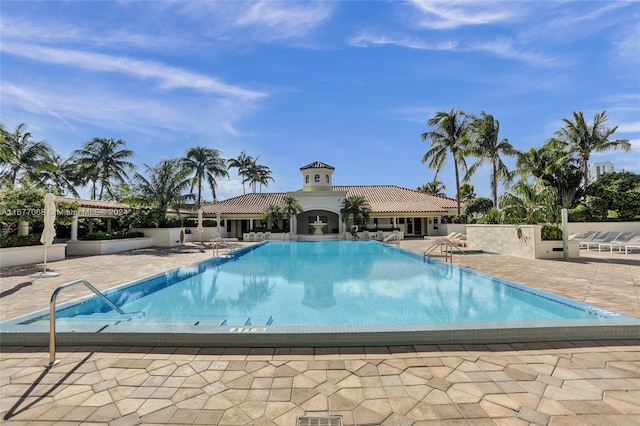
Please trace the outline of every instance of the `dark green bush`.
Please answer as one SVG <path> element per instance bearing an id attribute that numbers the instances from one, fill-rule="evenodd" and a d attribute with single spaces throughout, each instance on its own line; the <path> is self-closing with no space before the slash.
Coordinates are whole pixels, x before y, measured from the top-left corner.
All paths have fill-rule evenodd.
<path id="1" fill-rule="evenodd" d="M 541 231 L 541 239 L 544 241 L 558 240 L 562 240 L 562 229 L 555 225 L 543 225 Z"/>
<path id="2" fill-rule="evenodd" d="M 0 248 L 17 247 L 37 245 L 41 244 L 40 241 L 40 235 L 36 235 L 20 236 L 14 234 L 12 235 L 0 236 Z"/>
<path id="3" fill-rule="evenodd" d="M 108 240 L 129 238 L 133 238 L 144 237 L 144 233 L 137 231 L 115 231 L 113 232 L 97 232 L 88 234 L 81 238 L 84 240 Z"/>

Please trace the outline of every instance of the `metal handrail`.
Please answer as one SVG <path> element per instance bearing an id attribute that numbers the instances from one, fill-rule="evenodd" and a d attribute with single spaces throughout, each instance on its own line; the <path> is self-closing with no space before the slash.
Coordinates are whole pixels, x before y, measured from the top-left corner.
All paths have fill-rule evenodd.
<path id="1" fill-rule="evenodd" d="M 448 262 L 452 263 L 453 251 L 453 243 L 448 240 L 442 240 L 437 242 L 435 242 L 430 246 L 423 252 L 423 261 L 428 261 L 430 253 L 436 248 L 440 246 L 441 252 L 443 244 L 445 247 L 444 253 L 445 255 L 445 262 L 450 261 Z"/>
<path id="2" fill-rule="evenodd" d="M 56 351 L 56 325 L 55 321 L 56 303 L 57 296 L 62 290 L 75 285 L 83 284 L 117 312 L 124 315 L 125 313 L 102 293 L 87 281 L 83 279 L 79 279 L 62 285 L 55 289 L 50 300 L 50 331 L 49 335 L 50 347 L 50 361 L 46 366 L 46 368 L 50 368 L 58 363 L 59 361 L 55 359 Z"/>

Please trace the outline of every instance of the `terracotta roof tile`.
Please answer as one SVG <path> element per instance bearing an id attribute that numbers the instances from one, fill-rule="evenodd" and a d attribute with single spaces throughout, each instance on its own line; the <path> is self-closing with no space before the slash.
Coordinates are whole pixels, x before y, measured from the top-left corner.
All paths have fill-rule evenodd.
<path id="1" fill-rule="evenodd" d="M 318 161 L 314 162 L 300 168 L 300 170 L 311 169 L 320 169 L 322 168 L 334 170 L 336 169 L 334 167 Z"/>
<path id="2" fill-rule="evenodd" d="M 344 191 L 349 196 L 364 196 L 370 204 L 373 214 L 396 213 L 445 213 L 447 209 L 456 208 L 456 200 L 449 198 L 435 196 L 396 186 L 334 186 L 333 191 Z M 214 214 L 218 211 L 222 214 L 259 215 L 268 204 L 280 204 L 287 193 L 252 193 L 228 199 L 215 204 L 204 206 L 203 211 L 208 214 Z"/>

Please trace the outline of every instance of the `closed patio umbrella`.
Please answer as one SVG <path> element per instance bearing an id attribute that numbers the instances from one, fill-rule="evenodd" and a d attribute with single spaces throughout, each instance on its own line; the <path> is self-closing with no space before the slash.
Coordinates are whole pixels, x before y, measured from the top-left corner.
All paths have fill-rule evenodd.
<path id="1" fill-rule="evenodd" d="M 52 245 L 56 237 L 55 222 L 56 217 L 55 196 L 51 193 L 47 193 L 44 198 L 44 228 L 41 236 L 40 241 L 44 246 L 44 265 L 43 272 L 34 274 L 31 277 L 52 277 L 60 275 L 55 272 L 47 272 L 47 250 L 48 246 Z"/>
<path id="2" fill-rule="evenodd" d="M 203 213 L 202 209 L 198 209 L 198 222 L 197 226 L 196 231 L 199 235 L 199 239 L 200 247 L 202 244 L 202 233 L 204 232 L 203 221 Z"/>
<path id="3" fill-rule="evenodd" d="M 219 210 L 216 214 L 216 216 L 217 222 L 216 220 L 217 228 L 217 237 L 220 238 L 220 228 L 221 216 Z"/>

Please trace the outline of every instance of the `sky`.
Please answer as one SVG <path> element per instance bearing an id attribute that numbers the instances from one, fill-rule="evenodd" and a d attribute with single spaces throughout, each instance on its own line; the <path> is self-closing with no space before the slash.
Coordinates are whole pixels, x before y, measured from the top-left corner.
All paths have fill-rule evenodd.
<path id="1" fill-rule="evenodd" d="M 627 138 L 633 146 L 630 152 L 613 151 L 592 155 L 590 162 L 611 161 L 616 169 L 640 173 L 640 2 L 590 1 L 369 1 L 275 2 L 171 1 L 0 1 L 0 122 L 10 131 L 24 122 L 35 140 L 46 140 L 64 159 L 94 137 L 121 139 L 136 154 L 132 161 L 143 171 L 142 164 L 154 165 L 164 158 L 183 157 L 187 149 L 199 145 L 220 150 L 223 158 L 236 158 L 243 150 L 271 169 L 273 180 L 262 192 L 283 192 L 302 188 L 301 167 L 318 160 L 334 167 L 333 185 L 395 185 L 413 189 L 434 179 L 434 172 L 420 161 L 430 144 L 421 140 L 421 134 L 432 129 L 426 122 L 439 111 L 460 110 L 473 115 L 485 111 L 500 121 L 500 136 L 522 151 L 541 146 L 576 111 L 583 111 L 590 124 L 595 112 L 608 111 L 608 127 L 619 126 L 612 139 Z M 229 178 L 218 178 L 217 196 L 220 201 L 243 193 L 241 179 L 232 168 Z M 489 167 L 482 167 L 471 180 L 478 196 L 490 196 Z M 453 163 L 450 157 L 439 178 L 446 186 L 447 196 L 455 197 Z M 516 160 L 506 157 L 505 162 L 514 168 Z"/>

